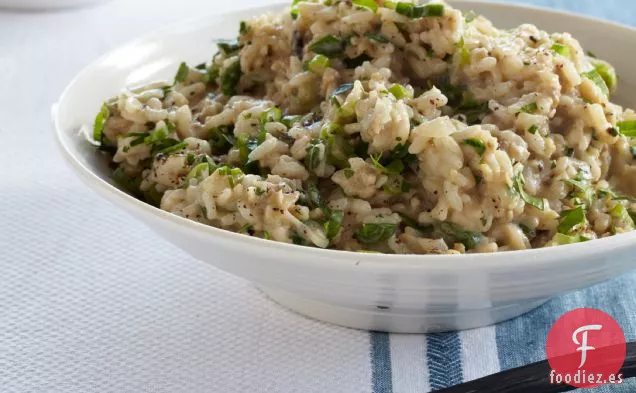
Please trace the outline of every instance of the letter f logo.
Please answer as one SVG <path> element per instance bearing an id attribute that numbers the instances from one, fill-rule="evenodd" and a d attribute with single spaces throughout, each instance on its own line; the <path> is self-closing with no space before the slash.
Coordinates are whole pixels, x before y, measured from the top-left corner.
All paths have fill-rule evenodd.
<path id="1" fill-rule="evenodd" d="M 576 349 L 581 352 L 581 362 L 578 368 L 582 368 L 586 361 L 586 355 L 588 350 L 595 350 L 596 348 L 587 345 L 588 343 L 588 331 L 593 330 L 601 330 L 602 325 L 587 325 L 581 327 L 574 331 L 572 338 L 573 342 L 578 345 L 582 345 Z M 582 333 L 582 339 L 580 343 L 577 337 L 579 333 Z"/>

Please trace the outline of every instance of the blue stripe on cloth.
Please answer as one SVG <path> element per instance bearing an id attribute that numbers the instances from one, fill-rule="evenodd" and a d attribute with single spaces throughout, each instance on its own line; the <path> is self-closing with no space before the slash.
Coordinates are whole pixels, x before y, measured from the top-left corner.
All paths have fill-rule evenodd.
<path id="1" fill-rule="evenodd" d="M 457 332 L 439 333 L 427 335 L 427 350 L 429 374 L 429 382 L 432 390 L 436 390 L 446 388 L 463 382 L 461 359 L 461 341 Z"/>
<path id="2" fill-rule="evenodd" d="M 392 393 L 393 389 L 392 384 L 391 357 L 390 346 L 390 338 L 388 333 L 378 332 L 371 332 L 370 336 L 371 346 L 371 361 L 372 385 L 373 393 Z"/>
<path id="3" fill-rule="evenodd" d="M 496 338 L 501 369 L 503 370 L 517 367 L 545 359 L 545 343 L 549 329 L 558 318 L 565 313 L 574 309 L 585 307 L 594 308 L 604 311 L 616 319 L 623 329 L 627 341 L 636 341 L 636 316 L 632 310 L 636 310 L 636 292 L 632 289 L 636 280 L 636 274 L 631 273 L 606 283 L 598 285 L 557 298 L 553 299 L 541 307 L 528 313 L 523 316 L 497 325 L 496 330 Z M 636 381 L 628 380 L 622 387 L 614 386 L 607 386 L 592 390 L 596 392 L 636 392 Z"/>

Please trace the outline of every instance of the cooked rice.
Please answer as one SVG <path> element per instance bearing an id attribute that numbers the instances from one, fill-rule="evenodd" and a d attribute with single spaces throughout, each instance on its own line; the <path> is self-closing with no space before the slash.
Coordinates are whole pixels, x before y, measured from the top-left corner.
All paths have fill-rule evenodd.
<path id="1" fill-rule="evenodd" d="M 301 1 L 281 14 L 259 16 L 241 24 L 239 40 L 219 42 L 220 50 L 210 63 L 194 67 L 181 66 L 174 83 L 158 83 L 126 91 L 106 103 L 95 124 L 95 139 L 112 158 L 115 180 L 131 193 L 174 214 L 220 228 L 277 241 L 344 250 L 408 254 L 483 252 L 526 249 L 586 241 L 634 230 L 635 160 L 636 113 L 608 101 L 617 84 L 613 67 L 585 51 L 569 33 L 549 34 L 528 23 L 511 30 L 496 29 L 486 17 L 465 14 L 439 1 L 420 6 L 377 0 L 377 8 L 356 6 L 357 1 Z"/>

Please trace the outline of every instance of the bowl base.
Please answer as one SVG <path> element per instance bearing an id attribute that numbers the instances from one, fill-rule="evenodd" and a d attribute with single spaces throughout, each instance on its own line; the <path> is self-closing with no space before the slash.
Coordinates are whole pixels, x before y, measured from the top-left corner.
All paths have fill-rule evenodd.
<path id="1" fill-rule="evenodd" d="M 272 300 L 286 308 L 308 317 L 324 322 L 356 329 L 397 333 L 428 333 L 463 330 L 487 326 L 519 316 L 545 303 L 549 299 L 543 299 L 517 303 L 510 303 L 485 309 L 457 310 L 445 312 L 427 312 L 423 310 L 404 310 L 394 311 L 389 308 L 379 308 L 375 310 L 368 308 L 355 308 L 323 302 L 280 290 L 256 286 Z"/>

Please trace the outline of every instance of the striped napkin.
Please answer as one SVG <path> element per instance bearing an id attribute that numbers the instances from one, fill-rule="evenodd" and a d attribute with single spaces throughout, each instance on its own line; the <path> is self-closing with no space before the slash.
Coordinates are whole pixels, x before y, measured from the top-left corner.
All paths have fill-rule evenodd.
<path id="1" fill-rule="evenodd" d="M 379 333 L 371 333 L 371 348 L 373 393 L 387 393 L 428 392 L 448 387 L 503 370 L 514 368 L 545 359 L 545 343 L 549 329 L 558 317 L 571 310 L 582 307 L 597 308 L 609 314 L 619 322 L 628 341 L 636 340 L 636 274 L 632 273 L 615 280 L 551 300 L 543 306 L 521 317 L 494 326 L 467 331 L 424 335 L 406 335 Z M 636 381 L 628 380 L 624 385 L 601 387 L 584 391 L 605 392 L 636 392 Z"/>

